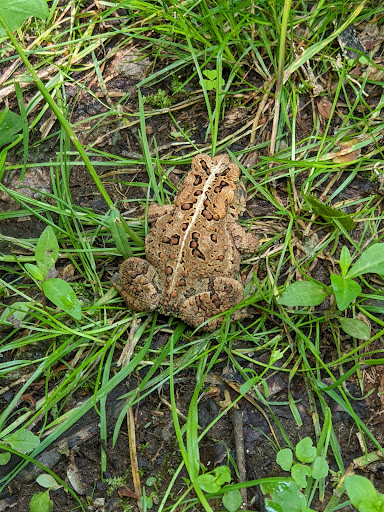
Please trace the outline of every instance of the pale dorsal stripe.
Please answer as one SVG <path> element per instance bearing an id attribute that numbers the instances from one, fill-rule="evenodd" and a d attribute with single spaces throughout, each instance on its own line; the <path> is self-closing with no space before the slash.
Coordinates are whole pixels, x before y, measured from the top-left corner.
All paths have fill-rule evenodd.
<path id="1" fill-rule="evenodd" d="M 208 189 L 217 176 L 222 170 L 222 162 L 224 158 L 221 158 L 211 169 L 210 175 L 208 177 L 203 188 L 202 193 L 199 197 L 198 201 L 195 204 L 195 212 L 192 218 L 188 227 L 185 232 L 183 237 L 182 237 L 178 255 L 172 276 L 172 279 L 169 285 L 168 289 L 173 290 L 175 287 L 175 282 L 178 277 L 179 268 L 181 264 L 182 255 L 185 247 L 186 242 L 190 239 L 189 235 L 195 224 L 197 219 L 201 213 L 203 209 L 203 205 Z"/>

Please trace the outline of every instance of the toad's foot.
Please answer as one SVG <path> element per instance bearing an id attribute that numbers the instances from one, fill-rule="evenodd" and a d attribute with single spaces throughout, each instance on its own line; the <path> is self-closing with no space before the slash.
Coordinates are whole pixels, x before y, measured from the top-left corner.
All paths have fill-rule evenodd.
<path id="1" fill-rule="evenodd" d="M 232 278 L 222 277 L 218 277 L 210 280 L 208 287 L 209 291 L 203 292 L 190 297 L 181 304 L 180 311 L 178 315 L 181 319 L 193 327 L 197 327 L 211 317 L 218 315 L 232 308 L 242 300 L 244 291 L 242 285 L 236 280 Z M 212 331 L 219 327 L 223 321 L 223 316 L 209 321 L 202 329 Z"/>

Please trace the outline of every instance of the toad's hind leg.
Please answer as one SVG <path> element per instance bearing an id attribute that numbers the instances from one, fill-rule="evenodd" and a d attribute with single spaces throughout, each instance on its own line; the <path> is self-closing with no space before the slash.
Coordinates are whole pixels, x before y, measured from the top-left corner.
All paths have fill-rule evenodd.
<path id="1" fill-rule="evenodd" d="M 224 312 L 234 307 L 243 299 L 244 291 L 242 286 L 236 279 L 224 277 L 217 277 L 208 281 L 207 291 L 191 296 L 181 304 L 178 316 L 184 321 L 193 327 L 197 327 L 208 319 Z M 223 321 L 223 317 L 219 317 L 208 322 L 202 329 L 212 331 L 221 325 Z"/>
<path id="2" fill-rule="evenodd" d="M 152 311 L 156 309 L 159 303 L 161 295 L 158 280 L 158 275 L 156 269 L 147 261 L 136 257 L 132 257 L 125 260 L 120 267 L 119 276 L 120 283 L 113 283 L 115 287 L 120 293 L 126 302 L 129 308 L 136 311 Z"/>

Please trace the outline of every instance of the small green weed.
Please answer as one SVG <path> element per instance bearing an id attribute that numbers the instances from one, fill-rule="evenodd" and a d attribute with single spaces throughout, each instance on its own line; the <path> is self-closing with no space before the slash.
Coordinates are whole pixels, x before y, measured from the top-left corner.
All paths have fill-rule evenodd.
<path id="1" fill-rule="evenodd" d="M 30 512 L 51 512 L 53 509 L 53 503 L 50 499 L 49 494 L 49 490 L 43 491 L 45 492 L 34 494 L 30 502 Z"/>
<path id="2" fill-rule="evenodd" d="M 328 296 L 332 293 L 334 295 L 337 307 L 340 312 L 346 310 L 362 293 L 362 289 L 359 283 L 354 279 L 368 273 L 384 274 L 384 243 L 378 243 L 366 249 L 350 269 L 352 258 L 348 249 L 345 245 L 341 251 L 339 263 L 341 274 L 331 274 L 331 287 L 328 287 L 323 284 L 316 281 L 299 281 L 287 286 L 278 300 L 278 303 L 286 306 L 318 306 Z M 369 328 L 363 321 L 353 318 L 338 317 L 341 327 L 346 333 L 356 338 L 366 340 L 370 339 L 370 332 Z"/>
<path id="3" fill-rule="evenodd" d="M 276 461 L 284 471 L 290 471 L 292 479 L 288 479 L 284 482 L 274 483 L 267 482 L 261 484 L 261 489 L 263 493 L 269 495 L 271 499 L 266 499 L 265 503 L 267 510 L 278 510 L 281 512 L 288 512 L 292 510 L 299 510 L 303 512 L 311 512 L 310 502 L 314 492 L 311 492 L 313 479 L 315 482 L 315 488 L 318 481 L 326 477 L 329 471 L 328 464 L 325 459 L 317 454 L 318 450 L 313 445 L 311 438 L 307 437 L 299 442 L 295 448 L 294 455 L 290 448 L 284 448 L 277 453 Z M 305 489 L 304 495 L 300 490 Z"/>
<path id="4" fill-rule="evenodd" d="M 108 495 L 112 494 L 112 492 L 118 489 L 122 486 L 127 484 L 128 479 L 130 475 L 130 471 L 126 471 L 124 475 L 118 477 L 114 477 L 106 479 L 106 483 L 107 483 L 109 487 L 108 491 Z"/>
<path id="5" fill-rule="evenodd" d="M 81 306 L 77 297 L 70 284 L 63 280 L 58 278 L 51 278 L 47 279 L 49 271 L 53 268 L 58 258 L 59 252 L 59 246 L 53 229 L 48 225 L 41 235 L 35 249 L 35 257 L 37 265 L 26 263 L 25 269 L 35 281 L 46 297 L 58 307 L 77 320 L 81 320 Z"/>
<path id="6" fill-rule="evenodd" d="M 197 477 L 197 482 L 204 491 L 211 494 L 215 494 L 219 492 L 224 484 L 231 482 L 231 474 L 228 466 L 218 466 L 212 471 L 202 474 Z M 236 489 L 223 494 L 221 498 L 224 506 L 230 512 L 236 512 L 240 507 L 242 503 L 242 498 L 240 492 Z"/>
<path id="7" fill-rule="evenodd" d="M 364 477 L 357 475 L 351 475 L 346 477 L 345 484 L 346 491 L 354 507 L 356 507 L 359 512 L 384 512 L 384 495 L 377 492 L 371 481 Z"/>
<path id="8" fill-rule="evenodd" d="M 298 462 L 294 462 L 293 453 L 290 448 L 284 448 L 277 453 L 276 461 L 284 471 L 290 471 L 293 479 L 300 489 L 305 488 L 307 484 L 307 478 L 312 476 L 316 480 L 327 477 L 329 468 L 326 461 L 323 457 L 317 456 L 317 449 L 313 445 L 311 438 L 306 437 L 297 444 L 295 450 L 295 455 Z"/>
<path id="9" fill-rule="evenodd" d="M 206 69 L 201 72 L 208 78 L 204 79 L 203 80 L 205 87 L 207 91 L 212 90 L 217 90 L 219 85 L 219 77 L 218 70 L 216 69 L 210 70 Z M 223 87 L 225 83 L 223 79 L 221 83 L 222 87 Z"/>
<path id="10" fill-rule="evenodd" d="M 150 104 L 151 106 L 163 109 L 171 107 L 174 102 L 174 100 L 169 95 L 166 91 L 160 88 L 157 92 L 156 94 L 149 95 L 144 98 L 144 102 Z"/>

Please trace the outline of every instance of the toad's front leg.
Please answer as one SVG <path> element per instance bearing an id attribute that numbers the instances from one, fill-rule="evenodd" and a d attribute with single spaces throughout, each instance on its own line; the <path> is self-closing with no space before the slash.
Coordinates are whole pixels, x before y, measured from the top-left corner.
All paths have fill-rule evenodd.
<path id="1" fill-rule="evenodd" d="M 234 222 L 228 227 L 235 245 L 241 254 L 251 254 L 256 252 L 259 248 L 260 244 L 256 237 L 253 233 L 247 231 L 239 224 Z"/>

